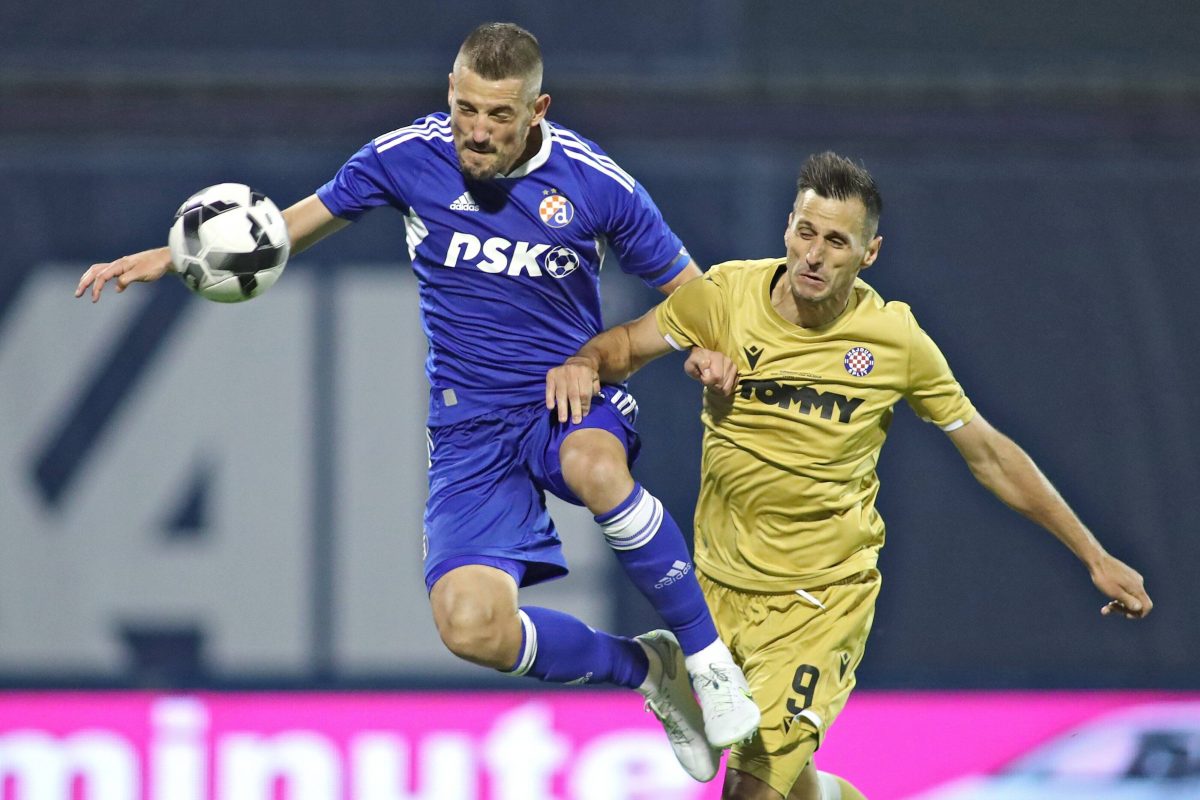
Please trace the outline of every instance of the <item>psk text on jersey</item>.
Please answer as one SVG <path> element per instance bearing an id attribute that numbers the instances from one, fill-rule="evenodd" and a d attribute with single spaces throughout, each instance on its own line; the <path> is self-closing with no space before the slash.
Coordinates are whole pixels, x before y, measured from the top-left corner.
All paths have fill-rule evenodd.
<path id="1" fill-rule="evenodd" d="M 500 237 L 491 237 L 483 240 L 471 234 L 460 232 L 454 232 L 449 243 L 443 265 L 450 268 L 458 266 L 460 262 L 473 264 L 477 269 L 490 274 L 506 273 L 511 276 L 525 274 L 539 278 L 545 273 L 558 280 L 575 271 L 580 266 L 580 257 L 573 249 L 564 246 L 522 241 L 513 241 Z"/>

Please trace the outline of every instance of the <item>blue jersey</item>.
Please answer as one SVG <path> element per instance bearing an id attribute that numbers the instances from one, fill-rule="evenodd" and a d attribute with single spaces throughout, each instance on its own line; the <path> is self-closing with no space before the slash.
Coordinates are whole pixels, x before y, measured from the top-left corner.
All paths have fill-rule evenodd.
<path id="1" fill-rule="evenodd" d="M 674 278 L 688 264 L 688 255 L 645 190 L 594 144 L 567 129 L 543 120 L 540 152 L 509 175 L 478 183 L 461 174 L 447 113 L 437 113 L 375 139 L 360 150 L 316 194 L 334 215 L 352 220 L 374 206 L 391 205 L 403 215 L 410 259 L 419 281 L 421 320 L 430 345 L 425 368 L 431 388 L 429 424 L 450 424 L 495 409 L 544 401 L 546 374 L 603 329 L 598 281 L 601 262 L 608 246 L 616 253 L 622 270 L 658 287 Z"/>

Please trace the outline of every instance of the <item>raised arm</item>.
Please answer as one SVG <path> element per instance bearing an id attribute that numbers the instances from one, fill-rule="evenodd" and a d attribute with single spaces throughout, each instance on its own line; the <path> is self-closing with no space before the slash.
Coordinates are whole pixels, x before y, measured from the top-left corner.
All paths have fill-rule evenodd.
<path id="1" fill-rule="evenodd" d="M 578 353 L 547 373 L 546 405 L 549 410 L 558 409 L 558 421 L 565 423 L 569 418 L 574 422 L 580 422 L 590 407 L 591 398 L 600 391 L 600 383 L 621 383 L 647 363 L 669 352 L 672 348 L 658 330 L 655 314 L 652 309 L 639 319 L 606 330 L 585 343 Z"/>
<path id="2" fill-rule="evenodd" d="M 1109 554 L 1072 510 L 1030 457 L 1013 441 L 990 425 L 982 416 L 976 415 L 969 423 L 947 434 L 978 480 L 1008 506 L 1021 513 L 1053 534 L 1086 566 L 1094 585 L 1112 601 L 1102 608 L 1102 614 L 1119 612 L 1131 619 L 1144 618 L 1154 606 L 1144 588 L 1142 575 Z"/>
<path id="3" fill-rule="evenodd" d="M 75 291 L 75 297 L 81 297 L 90 288 L 92 302 L 97 302 L 106 283 L 115 278 L 118 294 L 134 282 L 151 282 L 159 279 L 171 269 L 170 250 L 164 246 L 121 257 L 111 262 L 93 264 L 82 276 Z M 321 239 L 349 224 L 346 220 L 334 216 L 314 193 L 281 212 L 287 225 L 293 255 L 304 250 Z"/>
<path id="4" fill-rule="evenodd" d="M 332 214 L 316 194 L 312 194 L 281 212 L 288 227 L 292 255 L 302 252 L 326 237 L 351 224 L 348 220 L 337 217 Z"/>

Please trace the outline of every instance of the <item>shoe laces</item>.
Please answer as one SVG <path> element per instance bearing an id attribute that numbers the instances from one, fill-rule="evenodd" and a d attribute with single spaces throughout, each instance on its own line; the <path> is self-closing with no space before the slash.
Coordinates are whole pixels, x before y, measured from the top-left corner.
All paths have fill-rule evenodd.
<path id="1" fill-rule="evenodd" d="M 651 698 L 646 698 L 644 705 L 644 711 L 650 711 L 661 722 L 668 737 L 673 742 L 689 742 L 691 738 L 681 720 L 679 712 L 673 713 L 665 713 L 657 706 Z M 665 705 L 670 709 L 675 709 L 668 699 Z"/>
<path id="2" fill-rule="evenodd" d="M 740 695 L 745 695 L 727 668 L 717 664 L 712 664 L 707 672 L 696 675 L 694 679 L 698 689 L 705 690 L 706 698 L 711 697 L 710 710 L 719 713 L 730 711 L 738 704 Z"/>

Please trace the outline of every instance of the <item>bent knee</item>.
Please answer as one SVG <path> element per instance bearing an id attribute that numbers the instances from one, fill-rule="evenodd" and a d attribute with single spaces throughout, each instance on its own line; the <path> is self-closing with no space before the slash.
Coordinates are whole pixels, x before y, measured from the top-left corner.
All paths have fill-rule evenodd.
<path id="1" fill-rule="evenodd" d="M 626 498 L 634 486 L 624 448 L 614 436 L 606 431 L 591 430 L 587 431 L 577 431 L 566 438 L 560 448 L 559 455 L 563 478 L 572 491 L 595 513 L 602 513 L 609 510 Z"/>
<path id="2" fill-rule="evenodd" d="M 473 597 L 459 593 L 444 593 L 433 605 L 434 620 L 442 642 L 455 655 L 467 661 L 499 670 L 507 670 L 516 662 L 520 645 L 520 622 L 515 608 L 488 602 L 486 598 Z"/>

